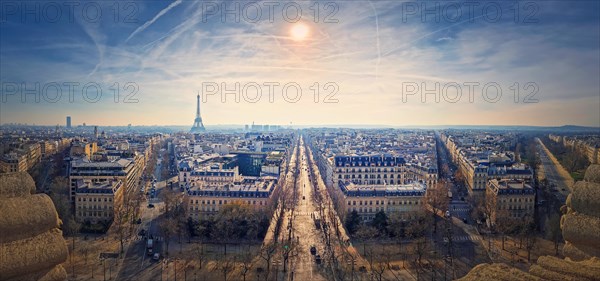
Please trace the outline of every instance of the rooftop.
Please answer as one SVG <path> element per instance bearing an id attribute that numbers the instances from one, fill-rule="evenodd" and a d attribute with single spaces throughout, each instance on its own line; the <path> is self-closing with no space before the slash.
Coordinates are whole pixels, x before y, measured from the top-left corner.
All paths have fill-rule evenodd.
<path id="1" fill-rule="evenodd" d="M 338 185 L 343 192 L 348 196 L 423 196 L 426 191 L 426 184 L 417 181 L 407 184 L 403 184 L 389 185 L 385 184 L 379 185 L 357 185 L 353 183 L 348 181 L 344 182 L 339 180 Z"/>

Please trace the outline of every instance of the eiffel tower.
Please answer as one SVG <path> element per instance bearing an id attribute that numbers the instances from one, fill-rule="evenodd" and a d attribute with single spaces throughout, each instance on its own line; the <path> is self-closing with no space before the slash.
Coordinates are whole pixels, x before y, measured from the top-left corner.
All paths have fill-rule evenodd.
<path id="1" fill-rule="evenodd" d="M 204 132 L 205 130 L 200 113 L 200 96 L 198 93 L 197 98 L 197 110 L 196 117 L 194 121 L 194 124 L 190 131 L 190 133 L 193 133 Z"/>

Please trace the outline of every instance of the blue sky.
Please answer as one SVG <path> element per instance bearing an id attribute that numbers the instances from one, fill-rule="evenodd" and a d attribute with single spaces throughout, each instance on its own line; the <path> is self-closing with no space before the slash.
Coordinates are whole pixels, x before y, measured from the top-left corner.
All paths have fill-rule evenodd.
<path id="1" fill-rule="evenodd" d="M 63 124 L 66 115 L 71 115 L 75 124 L 121 125 L 130 123 L 138 125 L 192 125 L 195 112 L 195 95 L 207 85 L 224 86 L 241 96 L 237 103 L 234 94 L 223 96 L 223 91 L 207 95 L 201 104 L 205 124 L 245 124 L 253 122 L 267 124 L 341 124 L 422 125 L 484 124 L 497 125 L 561 125 L 568 124 L 600 126 L 600 4 L 596 1 L 538 1 L 513 3 L 505 1 L 471 1 L 467 2 L 429 1 L 406 2 L 398 1 L 286 1 L 228 2 L 224 7 L 221 1 L 83 1 L 73 7 L 67 2 L 3 1 L 0 7 L 0 76 L 2 93 L 0 123 Z M 307 37 L 295 38 L 289 31 L 300 23 L 308 29 Z M 302 96 L 295 99 L 296 87 L 288 87 L 285 98 L 282 92 L 285 84 L 301 86 Z M 277 85 L 270 99 L 267 85 Z M 470 98 L 467 85 L 476 85 Z M 463 96 L 455 99 L 458 85 Z M 261 99 L 255 98 L 257 88 L 262 92 Z M 81 95 L 85 84 L 86 88 L 87 100 Z M 103 91 L 96 100 L 96 87 Z M 503 93 L 495 99 L 498 87 Z M 320 94 L 315 103 L 316 87 Z M 116 87 L 120 93 L 115 103 Z M 516 88 L 520 96 L 515 103 Z M 62 96 L 56 96 L 59 85 Z"/>

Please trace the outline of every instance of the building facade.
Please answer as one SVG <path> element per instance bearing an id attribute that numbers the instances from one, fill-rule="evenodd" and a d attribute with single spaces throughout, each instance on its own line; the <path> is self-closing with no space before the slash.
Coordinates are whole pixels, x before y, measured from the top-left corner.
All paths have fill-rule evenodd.
<path id="1" fill-rule="evenodd" d="M 492 210 L 490 219 L 492 224 L 495 224 L 499 216 L 507 216 L 514 219 L 522 219 L 526 217 L 533 218 L 535 207 L 535 190 L 523 180 L 513 180 L 507 179 L 501 180 L 493 179 L 488 182 L 486 192 L 486 203 L 491 205 L 491 210 Z"/>
<path id="2" fill-rule="evenodd" d="M 222 186 L 210 186 L 197 182 L 193 186 L 186 190 L 186 194 L 185 201 L 187 205 L 188 215 L 193 219 L 199 220 L 204 216 L 210 216 L 216 214 L 219 210 L 225 206 L 234 204 L 247 205 L 254 209 L 259 209 L 266 208 L 271 201 L 276 185 L 276 178 L 258 178 L 256 179 L 245 179 L 242 183 L 236 184 L 226 184 Z"/>
<path id="3" fill-rule="evenodd" d="M 334 156 L 333 181 L 349 181 L 359 185 L 400 185 L 416 181 L 420 181 L 429 186 L 436 185 L 438 178 L 438 173 L 436 168 L 430 167 L 423 167 L 406 163 L 402 157 L 397 157 L 390 155 L 378 155 L 362 156 Z"/>
<path id="4" fill-rule="evenodd" d="M 346 213 L 356 211 L 363 220 L 367 221 L 372 220 L 377 212 L 382 211 L 389 215 L 395 213 L 408 216 L 415 212 L 422 210 L 426 193 L 426 188 L 425 184 L 419 182 L 415 182 L 408 184 L 384 185 L 357 185 L 353 183 L 340 181 L 338 184 L 340 189 L 343 194 L 344 204 Z"/>
<path id="5" fill-rule="evenodd" d="M 122 203 L 124 185 L 122 181 L 107 181 L 98 183 L 86 182 L 83 179 L 77 180 L 77 187 L 75 191 L 75 217 L 78 222 L 87 222 L 96 223 L 104 221 L 112 221 L 114 217 L 114 211 L 117 205 Z"/>
<path id="6" fill-rule="evenodd" d="M 86 183 L 97 184 L 113 181 L 122 181 L 126 191 L 136 189 L 140 180 L 144 166 L 144 156 L 136 153 L 134 157 L 130 158 L 122 158 L 116 161 L 106 161 L 92 162 L 84 158 L 71 161 L 69 174 L 69 178 L 71 193 L 71 201 L 74 202 L 79 179 Z"/>

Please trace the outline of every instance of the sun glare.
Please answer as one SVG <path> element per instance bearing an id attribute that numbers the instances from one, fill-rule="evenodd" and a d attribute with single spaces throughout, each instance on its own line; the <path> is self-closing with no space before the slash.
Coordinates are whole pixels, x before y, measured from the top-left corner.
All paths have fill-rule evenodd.
<path id="1" fill-rule="evenodd" d="M 302 23 L 295 23 L 290 30 L 290 34 L 292 39 L 296 41 L 301 41 L 305 40 L 308 36 L 310 31 L 308 26 Z"/>

